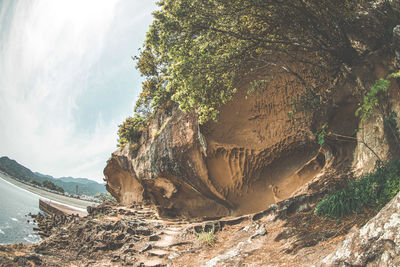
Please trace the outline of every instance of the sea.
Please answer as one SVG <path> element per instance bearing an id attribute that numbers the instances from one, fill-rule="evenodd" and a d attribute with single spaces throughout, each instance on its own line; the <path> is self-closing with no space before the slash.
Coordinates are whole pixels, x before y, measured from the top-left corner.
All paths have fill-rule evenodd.
<path id="1" fill-rule="evenodd" d="M 35 243 L 40 241 L 40 235 L 39 237 L 32 228 L 37 227 L 32 218 L 28 216 L 29 213 L 36 214 L 39 212 L 39 196 L 18 187 L 0 178 L 0 244 L 23 243 Z"/>

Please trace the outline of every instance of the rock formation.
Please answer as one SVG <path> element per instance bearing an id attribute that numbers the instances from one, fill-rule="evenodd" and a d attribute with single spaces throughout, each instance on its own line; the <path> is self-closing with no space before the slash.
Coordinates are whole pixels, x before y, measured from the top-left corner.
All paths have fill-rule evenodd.
<path id="1" fill-rule="evenodd" d="M 323 152 L 315 143 L 310 128 L 310 122 L 305 120 L 301 122 L 288 118 L 287 114 L 291 109 L 291 96 L 296 94 L 297 83 L 294 78 L 280 77 L 285 81 L 277 80 L 275 87 L 284 82 L 292 85 L 285 88 L 284 92 L 273 89 L 260 95 L 245 96 L 247 90 L 244 88 L 227 107 L 222 110 L 219 122 L 199 126 L 195 113 L 183 113 L 176 108 L 168 118 L 162 114 L 152 121 L 147 132 L 142 136 L 139 150 L 135 153 L 131 153 L 128 146 L 113 153 L 104 172 L 107 180 L 107 188 L 121 203 L 128 204 L 145 199 L 150 199 L 159 209 L 161 215 L 194 217 L 249 213 L 264 209 L 278 200 L 287 198 L 302 185 L 309 181 L 322 170 L 326 162 L 326 156 L 333 157 L 326 148 Z"/>
<path id="2" fill-rule="evenodd" d="M 237 85 L 238 91 L 231 102 L 222 107 L 218 121 L 199 125 L 196 112 L 183 113 L 176 106 L 170 113 L 161 111 L 156 114 L 141 137 L 138 150 L 131 149 L 129 145 L 114 152 L 104 171 L 108 190 L 120 203 L 127 204 L 149 201 L 156 206 L 160 215 L 170 217 L 193 217 L 237 215 L 251 213 L 265 209 L 270 205 L 304 191 L 305 185 L 318 179 L 325 172 L 347 170 L 369 171 L 377 159 L 363 143 L 369 143 L 384 158 L 389 152 L 389 147 L 379 145 L 383 142 L 387 144 L 382 122 L 372 118 L 361 126 L 355 114 L 361 91 L 372 85 L 375 80 L 394 70 L 393 56 L 381 42 L 385 28 L 394 21 L 387 5 L 380 3 L 381 12 L 370 10 L 360 14 L 349 31 L 349 38 L 361 57 L 353 67 L 345 66 L 341 77 L 334 81 L 334 88 L 326 89 L 330 99 L 318 109 L 296 113 L 296 117 L 287 115 L 294 109 L 293 99 L 298 99 L 306 90 L 303 84 L 293 76 L 283 73 L 270 77 L 267 89 L 249 95 L 250 80 L 243 80 Z M 325 121 L 329 124 L 328 131 L 334 135 L 327 136 L 326 145 L 320 149 L 313 136 Z M 296 65 L 297 72 L 306 76 L 317 76 L 321 79 L 328 77 L 329 73 L 312 73 L 305 66 Z M 394 28 L 394 47 L 398 47 L 398 28 Z M 353 132 L 358 128 L 362 128 L 355 137 Z M 356 139 L 366 141 L 357 143 Z"/>

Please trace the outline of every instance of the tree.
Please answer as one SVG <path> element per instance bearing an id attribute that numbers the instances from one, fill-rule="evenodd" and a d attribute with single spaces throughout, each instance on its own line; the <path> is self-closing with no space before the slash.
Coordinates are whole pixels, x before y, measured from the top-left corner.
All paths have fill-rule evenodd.
<path id="1" fill-rule="evenodd" d="M 59 192 L 64 193 L 64 189 L 62 187 L 55 185 L 52 181 L 48 180 L 46 180 L 42 182 L 43 187 L 45 187 L 51 190 L 57 191 Z"/>
<path id="2" fill-rule="evenodd" d="M 30 183 L 37 186 L 41 186 L 41 183 L 35 180 L 32 180 L 32 179 L 28 182 Z"/>
<path id="3" fill-rule="evenodd" d="M 136 109 L 149 104 L 154 111 L 169 101 L 177 102 L 182 110 L 196 110 L 199 114 L 200 123 L 212 119 L 216 120 L 220 106 L 228 102 L 235 93 L 237 82 L 246 77 L 256 77 L 261 73 L 266 76 L 270 73 L 286 72 L 300 79 L 309 92 L 315 94 L 324 89 L 316 76 L 314 83 L 306 82 L 305 78 L 293 69 L 293 64 L 304 64 L 308 69 L 317 68 L 332 73 L 337 73 L 342 64 L 352 65 L 358 56 L 348 37 L 347 31 L 356 13 L 358 5 L 367 3 L 372 1 L 326 0 L 294 0 L 290 1 L 274 0 L 239 0 L 233 1 L 211 0 L 163 0 L 159 2 L 161 9 L 153 14 L 155 18 L 147 34 L 146 41 L 138 59 L 137 67 L 146 78 Z"/>

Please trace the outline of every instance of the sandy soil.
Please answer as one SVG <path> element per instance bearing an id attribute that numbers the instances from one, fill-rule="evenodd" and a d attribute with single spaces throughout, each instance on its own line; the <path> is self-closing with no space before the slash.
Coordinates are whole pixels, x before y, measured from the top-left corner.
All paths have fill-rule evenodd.
<path id="1" fill-rule="evenodd" d="M 78 209 L 79 210 L 85 210 L 89 206 L 97 205 L 98 203 L 82 200 L 61 195 L 54 193 L 22 183 L 18 181 L 3 173 L 0 173 L 0 178 L 21 188 L 28 191 L 33 193 L 41 197 L 67 205 Z"/>

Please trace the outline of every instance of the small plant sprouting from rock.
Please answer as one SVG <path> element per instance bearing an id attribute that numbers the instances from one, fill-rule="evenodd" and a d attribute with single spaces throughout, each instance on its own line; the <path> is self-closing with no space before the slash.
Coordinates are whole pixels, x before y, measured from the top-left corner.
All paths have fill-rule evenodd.
<path id="1" fill-rule="evenodd" d="M 324 123 L 319 131 L 318 131 L 314 134 L 315 136 L 315 138 L 318 144 L 321 146 L 325 143 L 325 139 L 327 135 L 326 128 L 327 130 L 328 124 L 326 123 Z"/>
<path id="2" fill-rule="evenodd" d="M 360 117 L 361 122 L 365 121 L 366 119 L 372 115 L 375 110 L 376 110 L 384 123 L 385 129 L 388 129 L 394 138 L 396 144 L 399 149 L 400 147 L 400 134 L 399 129 L 397 125 L 397 114 L 393 111 L 389 93 L 388 94 L 388 90 L 391 84 L 391 79 L 396 79 L 400 78 L 400 71 L 398 72 L 389 74 L 384 78 L 377 80 L 364 97 L 362 103 L 355 113 L 356 116 Z"/>
<path id="3" fill-rule="evenodd" d="M 315 215 L 337 218 L 343 217 L 355 213 L 362 213 L 366 207 L 374 207 L 381 208 L 395 196 L 400 190 L 400 159 L 385 163 L 378 163 L 375 172 L 366 175 L 357 180 L 350 182 L 346 187 L 341 190 L 335 190 L 318 203 L 314 211 Z"/>
<path id="4" fill-rule="evenodd" d="M 196 233 L 196 239 L 202 243 L 202 244 L 210 246 L 213 245 L 216 241 L 216 237 L 214 233 L 214 229 L 210 229 L 209 231 L 203 231 L 199 233 Z"/>
<path id="5" fill-rule="evenodd" d="M 369 92 L 364 96 L 363 101 L 360 107 L 356 111 L 355 115 L 360 117 L 361 121 L 365 121 L 373 112 L 374 108 L 378 108 L 381 114 L 382 115 L 386 114 L 385 107 L 387 108 L 389 104 L 388 101 L 389 99 L 386 93 L 391 84 L 390 78 L 391 79 L 400 77 L 400 72 L 392 73 L 386 76 L 386 78 L 382 78 L 376 81 L 372 87 L 371 87 Z M 385 101 L 387 103 L 381 103 Z"/>

